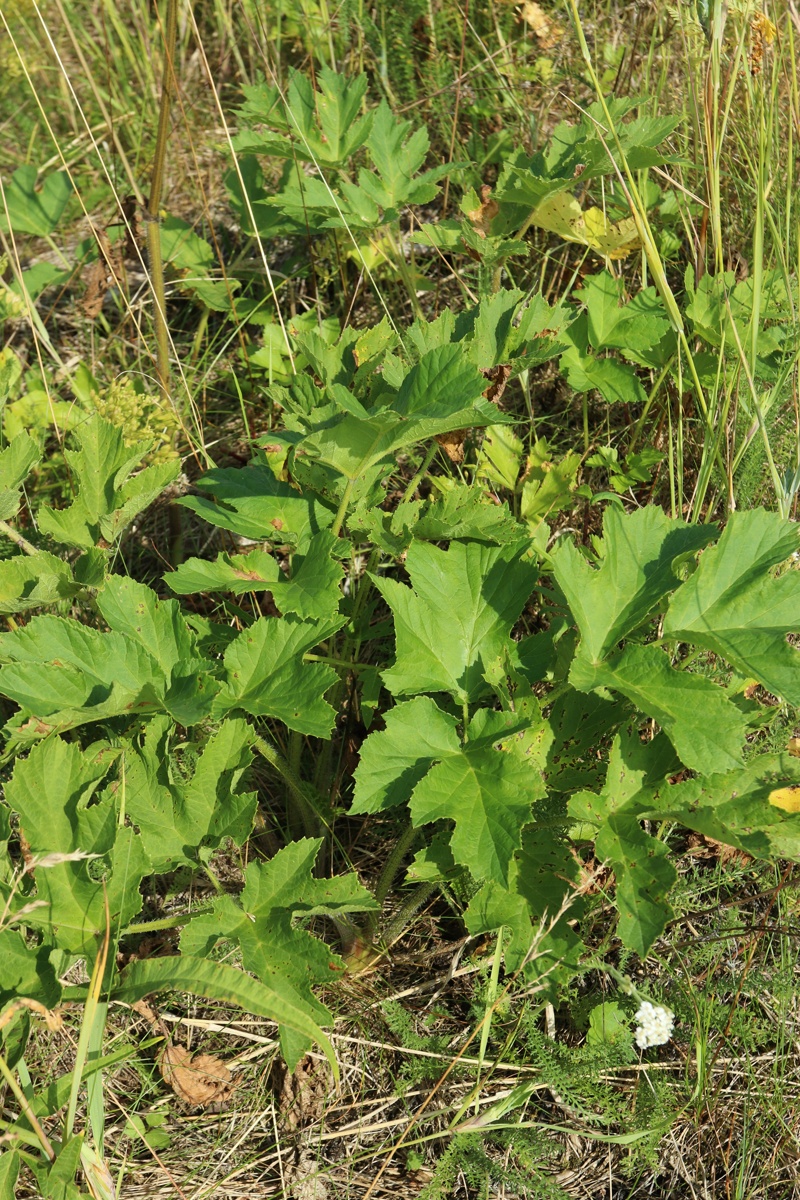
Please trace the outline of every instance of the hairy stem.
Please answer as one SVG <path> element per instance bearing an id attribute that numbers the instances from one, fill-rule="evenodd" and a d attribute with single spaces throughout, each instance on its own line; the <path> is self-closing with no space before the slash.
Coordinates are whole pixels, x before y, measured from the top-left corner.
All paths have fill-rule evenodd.
<path id="1" fill-rule="evenodd" d="M 23 536 L 4 520 L 0 520 L 0 532 L 6 536 L 11 540 L 26 554 L 33 556 L 38 553 L 37 549 L 29 542 Z"/>
<path id="2" fill-rule="evenodd" d="M 382 908 L 402 864 L 403 859 L 417 837 L 418 831 L 409 820 L 407 825 L 396 842 L 382 869 L 374 893 L 374 897 L 379 907 L 375 911 L 368 914 L 365 933 L 372 939 L 376 931 Z"/>
<path id="3" fill-rule="evenodd" d="M 253 743 L 254 748 L 277 770 L 286 783 L 296 803 L 306 836 L 313 837 L 324 836 L 328 823 L 320 810 L 320 805 L 310 794 L 308 789 L 289 763 L 276 749 L 262 737 L 256 737 Z"/>
<path id="4" fill-rule="evenodd" d="M 437 884 L 425 882 L 418 885 L 402 905 L 383 931 L 383 940 L 387 946 L 391 946 L 401 935 L 417 911 L 422 907 L 437 888 Z"/>

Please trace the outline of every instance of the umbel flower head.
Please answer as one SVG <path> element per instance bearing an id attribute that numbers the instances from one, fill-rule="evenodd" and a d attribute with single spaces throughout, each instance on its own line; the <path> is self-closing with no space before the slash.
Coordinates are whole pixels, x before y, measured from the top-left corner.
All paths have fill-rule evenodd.
<path id="1" fill-rule="evenodd" d="M 655 1005 L 648 1001 L 643 1001 L 636 1013 L 635 1018 L 637 1025 L 635 1040 L 638 1047 L 644 1049 L 654 1046 L 664 1044 L 671 1038 L 675 1021 L 674 1014 L 668 1009 Z"/>

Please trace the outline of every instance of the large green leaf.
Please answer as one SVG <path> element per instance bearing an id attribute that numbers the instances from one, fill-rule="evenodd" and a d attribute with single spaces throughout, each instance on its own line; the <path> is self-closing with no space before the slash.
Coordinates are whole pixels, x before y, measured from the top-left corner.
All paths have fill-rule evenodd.
<path id="1" fill-rule="evenodd" d="M 31 997 L 51 1009 L 58 1005 L 61 995 L 61 989 L 50 957 L 52 946 L 46 942 L 39 944 L 29 944 L 22 932 L 18 929 L 6 928 L 0 931 L 0 951 L 3 966 L 0 981 L 0 1011 L 9 1002 L 19 997 Z"/>
<path id="2" fill-rule="evenodd" d="M 338 473 L 353 483 L 375 466 L 390 459 L 398 447 L 412 444 L 418 439 L 412 426 L 388 409 L 364 419 L 347 413 L 306 437 L 302 444 L 302 452 L 315 462 L 331 467 Z"/>
<path id="3" fill-rule="evenodd" d="M 54 230 L 67 204 L 73 189 L 67 171 L 53 172 L 44 177 L 41 188 L 37 189 L 38 169 L 32 165 L 25 165 L 18 168 L 4 187 L 4 202 L 0 210 L 0 231 L 17 234 L 26 233 L 47 238 Z"/>
<path id="4" fill-rule="evenodd" d="M 253 550 L 247 553 L 230 555 L 226 553 L 220 554 L 214 562 L 193 557 L 186 560 L 163 578 L 166 584 L 179 596 L 211 591 L 227 591 L 236 595 L 267 590 L 281 578 L 278 565 L 272 554 L 259 550 Z"/>
<path id="5" fill-rule="evenodd" d="M 19 1155 L 14 1149 L 6 1149 L 0 1156 L 0 1200 L 15 1200 L 18 1194 L 16 1186 L 20 1168 L 20 1160 Z"/>
<path id="6" fill-rule="evenodd" d="M 389 406 L 376 412 L 359 415 L 350 410 L 333 420 L 327 420 L 302 442 L 302 453 L 331 467 L 354 482 L 373 466 L 392 458 L 396 451 L 420 441 L 458 429 L 491 425 L 502 419 L 502 413 L 482 395 L 488 386 L 487 380 L 468 360 L 459 345 L 443 345 L 427 352 L 405 376 L 396 395 Z"/>
<path id="7" fill-rule="evenodd" d="M 608 403 L 644 404 L 648 398 L 645 390 L 632 367 L 613 358 L 603 358 L 590 354 L 583 354 L 574 346 L 562 354 L 560 363 L 570 385 L 574 390 L 583 393 L 597 389 Z"/>
<path id="8" fill-rule="evenodd" d="M 146 649 L 161 669 L 167 682 L 163 697 L 164 707 L 183 725 L 193 725 L 208 716 L 218 685 L 212 675 L 212 662 L 198 656 L 195 637 L 184 620 L 177 600 L 160 600 L 151 589 L 128 578 L 111 575 L 97 598 L 98 607 L 111 629 Z"/>
<path id="9" fill-rule="evenodd" d="M 507 504 L 487 504 L 483 490 L 478 486 L 456 484 L 439 498 L 422 501 L 410 501 L 400 504 L 390 514 L 374 507 L 357 510 L 348 520 L 348 531 L 351 536 L 361 533 L 385 552 L 399 558 L 415 539 L 436 542 L 462 539 L 496 544 L 518 542 L 525 529 L 512 515 Z"/>
<path id="10" fill-rule="evenodd" d="M 269 591 L 281 613 L 306 618 L 325 618 L 338 611 L 341 594 L 342 568 L 331 556 L 347 545 L 326 530 L 311 538 L 306 553 L 293 555 L 290 578 L 282 574 L 273 555 L 257 550 L 238 555 L 220 555 L 214 563 L 194 558 L 182 563 L 178 569 L 165 577 L 165 582 L 178 594 L 220 590 L 239 594 L 249 591 Z"/>
<path id="11" fill-rule="evenodd" d="M 251 831 L 257 803 L 256 793 L 241 790 L 250 760 L 251 728 L 244 720 L 227 720 L 208 741 L 189 780 L 170 768 L 169 736 L 172 728 L 170 719 L 157 717 L 147 723 L 139 745 L 126 747 L 124 784 L 126 811 L 138 829 L 142 844 L 154 869 L 162 869 L 181 862 L 195 863 L 199 846 L 215 848 L 228 836 L 241 846 Z"/>
<path id="12" fill-rule="evenodd" d="M 328 880 L 313 877 L 313 868 L 322 842 L 318 839 L 301 839 L 283 848 L 268 862 L 251 862 L 247 868 L 245 888 L 237 901 L 228 895 L 217 900 L 212 913 L 195 918 L 183 931 L 180 947 L 189 955 L 207 955 L 220 938 L 237 942 L 241 949 L 244 966 L 269 985 L 288 1007 L 314 1020 L 330 1022 L 330 1013 L 315 997 L 311 985 L 331 983 L 345 968 L 340 959 L 324 943 L 293 922 L 296 916 L 370 910 L 376 905 L 354 874 Z M 308 1034 L 275 1014 L 281 1026 L 283 1052 L 292 1065 L 307 1047 Z M 303 1034 L 299 1040 L 288 1035 Z"/>
<path id="13" fill-rule="evenodd" d="M 456 718 L 445 713 L 428 697 L 418 697 L 394 707 L 385 714 L 385 729 L 372 732 L 363 743 L 359 764 L 355 773 L 355 793 L 351 811 L 363 813 L 378 811 L 405 803 L 416 785 L 424 777 L 435 762 L 460 752 Z"/>
<path id="14" fill-rule="evenodd" d="M 664 622 L 663 635 L 707 648 L 730 662 L 737 670 L 760 681 L 768 690 L 795 705 L 800 704 L 800 653 L 786 641 L 786 634 L 800 631 L 800 576 L 795 569 L 788 569 L 776 578 L 770 573 L 797 552 L 800 536 L 797 524 L 761 510 L 732 514 L 717 545 L 703 552 L 696 570 L 672 597 Z"/>
<path id="15" fill-rule="evenodd" d="M 441 346 L 426 353 L 404 379 L 391 409 L 397 413 L 418 423 L 424 420 L 433 422 L 458 418 L 464 426 L 493 424 L 498 418 L 498 409 L 483 397 L 488 385 L 486 378 L 465 356 L 461 347 L 457 344 Z M 474 409 L 476 414 L 470 419 L 470 412 Z"/>
<path id="16" fill-rule="evenodd" d="M 124 635 L 147 650 L 168 678 L 179 664 L 191 661 L 195 656 L 194 637 L 183 618 L 179 604 L 173 600 L 160 600 L 150 588 L 129 578 L 116 575 L 109 577 L 97 598 L 98 608 L 111 629 Z"/>
<path id="17" fill-rule="evenodd" d="M 36 555 L 22 554 L 0 562 L 0 613 L 12 614 L 34 608 L 39 608 L 73 596 L 80 586 L 75 583 L 69 563 L 41 550 Z"/>
<path id="18" fill-rule="evenodd" d="M 347 618 L 334 616 L 324 621 L 301 621 L 295 618 L 262 618 L 240 633 L 225 652 L 226 683 L 215 699 L 214 711 L 217 716 L 238 708 L 253 715 L 277 717 L 294 730 L 314 736 L 329 737 L 335 717 L 334 709 L 324 700 L 324 694 L 336 679 L 336 671 L 322 663 L 304 664 L 303 656 L 338 630 Z"/>
<path id="19" fill-rule="evenodd" d="M 510 861 L 520 844 L 521 831 L 531 816 L 531 804 L 544 794 L 544 784 L 531 762 L 494 747 L 521 726 L 512 715 L 479 710 L 469 727 L 470 740 L 462 746 L 457 735 L 457 720 L 437 707 L 429 697 L 417 697 L 388 711 L 385 729 L 371 733 L 364 743 L 356 778 L 353 812 L 374 812 L 409 802 L 414 824 L 421 825 L 444 819 L 456 823 L 449 844 L 455 862 L 468 868 L 476 878 L 490 878 L 506 885 Z"/>
<path id="20" fill-rule="evenodd" d="M 38 515 L 41 529 L 60 542 L 85 548 L 95 547 L 101 540 L 113 543 L 136 514 L 149 505 L 180 472 L 180 461 L 157 464 L 133 474 L 152 444 L 145 442 L 130 447 L 125 445 L 122 429 L 95 415 L 86 420 L 75 432 L 80 448 L 64 452 L 78 490 L 76 498 L 68 508 L 59 511 L 43 504 Z"/>
<path id="21" fill-rule="evenodd" d="M 595 664 L 589 662 L 585 653 L 578 651 L 570 673 L 570 682 L 579 690 L 588 691 L 601 687 L 611 687 L 633 701 L 638 709 L 654 719 L 666 733 L 684 764 L 694 770 L 705 773 L 726 771 L 741 763 L 746 730 L 746 717 L 728 698 L 723 690 L 708 679 L 672 668 L 665 652 L 657 647 L 630 645 L 607 662 Z"/>
<path id="22" fill-rule="evenodd" d="M 641 816 L 657 815 L 662 819 L 673 819 L 705 835 L 761 858 L 800 858 L 800 760 L 787 753 L 758 755 L 740 769 L 722 774 L 710 774 L 675 784 L 663 783 L 653 801 L 641 796 L 637 807 Z"/>
<path id="23" fill-rule="evenodd" d="M 6 789 L 7 804 L 19 815 L 20 829 L 33 855 L 42 856 L 81 854 L 93 856 L 46 862 L 35 868 L 37 897 L 45 906 L 26 915 L 27 923 L 49 928 L 58 945 L 76 954 L 93 954 L 106 927 L 106 911 L 110 915 L 112 930 L 129 922 L 142 906 L 139 883 L 150 868 L 141 843 L 130 826 L 120 826 L 114 789 L 108 789 L 90 804 L 116 755 L 102 747 L 93 753 L 83 752 L 76 743 L 67 743 L 55 736 L 36 745 L 25 760 L 18 760 Z"/>
<path id="24" fill-rule="evenodd" d="M 435 168 L 417 177 L 417 173 L 424 163 L 429 147 L 429 139 L 426 127 L 421 126 L 412 133 L 411 123 L 399 119 L 383 99 L 374 114 L 372 127 L 367 144 L 376 172 L 359 171 L 359 185 L 384 212 L 384 220 L 407 204 L 425 204 L 434 199 L 438 190 L 435 182 L 451 168 L 449 164 Z"/>
<path id="25" fill-rule="evenodd" d="M 536 950 L 525 967 L 525 978 L 530 982 L 537 982 L 551 995 L 574 974 L 583 946 L 569 922 L 580 916 L 583 906 L 581 900 L 576 898 L 558 922 L 545 933 L 541 927 L 543 921 L 552 921 L 577 882 L 580 867 L 566 844 L 545 827 L 531 827 L 523 834 L 522 845 L 512 864 L 509 887 L 503 887 L 495 881 L 488 881 L 472 899 L 464 915 L 465 926 L 473 934 L 504 927 L 511 933 L 504 954 L 507 971 L 518 971 L 534 946 Z"/>
<path id="26" fill-rule="evenodd" d="M 241 131 L 234 142 L 237 149 L 311 162 L 323 166 L 344 165 L 366 140 L 372 126 L 373 114 L 360 115 L 367 86 L 367 76 L 363 74 L 348 77 L 323 66 L 315 75 L 316 91 L 306 74 L 291 70 L 286 91 L 262 84 L 243 88 L 246 100 L 239 113 L 246 122 L 278 131 L 277 133 Z"/>
<path id="27" fill-rule="evenodd" d="M 131 963 L 122 971 L 118 985 L 112 991 L 111 998 L 131 1004 L 150 994 L 162 991 L 183 991 L 227 1004 L 233 1004 L 253 1014 L 276 1022 L 305 1041 L 319 1044 L 338 1078 L 338 1069 L 331 1043 L 305 1008 L 298 1005 L 291 989 L 273 988 L 235 968 L 204 958 L 181 955 L 140 960 Z"/>
<path id="28" fill-rule="evenodd" d="M 595 839 L 597 858 L 608 861 L 615 874 L 617 885 L 616 899 L 620 915 L 619 934 L 626 945 L 644 955 L 662 931 L 670 913 L 666 897 L 677 875 L 668 857 L 668 845 L 644 832 L 639 823 L 641 813 L 656 806 L 656 794 L 668 776 L 679 770 L 680 763 L 664 733 L 647 742 L 642 742 L 636 727 L 632 726 L 617 733 L 610 750 L 604 787 L 599 794 L 579 790 L 570 797 L 568 813 L 580 823 L 573 836 L 586 837 L 590 830 Z"/>
<path id="29" fill-rule="evenodd" d="M 420 825 L 444 819 L 454 821 L 456 826 L 449 842 L 456 863 L 467 867 L 475 878 L 494 880 L 504 886 L 508 883 L 509 864 L 520 845 L 522 829 L 531 818 L 531 803 L 544 795 L 542 779 L 530 764 L 521 763 L 511 755 L 484 745 L 473 748 L 468 743 L 464 748 L 433 765 L 411 794 L 410 805 L 414 825 Z"/>
<path id="30" fill-rule="evenodd" d="M 21 486 L 31 469 L 41 459 L 41 451 L 36 441 L 24 432 L 19 432 L 0 453 L 0 519 L 9 520 L 15 516 L 19 507 Z"/>
<path id="31" fill-rule="evenodd" d="M 6 664 L 0 671 L 0 686 L 5 694 L 41 718 L 86 707 L 84 720 L 137 709 L 151 710 L 159 706 L 158 696 L 163 695 L 166 685 L 165 674 L 144 647 L 116 632 L 104 633 L 73 620 L 44 615 L 32 618 L 24 628 L 0 636 L 0 661 Z"/>
<path id="32" fill-rule="evenodd" d="M 701 548 L 716 536 L 716 529 L 708 526 L 690 526 L 679 520 L 671 520 L 657 506 L 650 505 L 629 515 L 614 506 L 609 506 L 604 513 L 602 557 L 592 562 L 583 556 L 570 540 L 562 539 L 552 551 L 553 572 L 566 597 L 580 632 L 585 656 L 593 662 L 599 661 L 627 634 L 640 625 L 667 593 L 677 586 L 676 560 Z"/>
<path id="33" fill-rule="evenodd" d="M 626 303 L 622 302 L 624 283 L 606 271 L 585 278 L 579 295 L 587 310 L 589 339 L 595 349 L 615 349 L 634 362 L 650 365 L 654 349 L 669 332 L 670 324 L 660 298 L 654 287 L 643 289 Z"/>
<path id="34" fill-rule="evenodd" d="M 569 814 L 583 824 L 599 827 L 608 816 L 629 807 L 638 813 L 643 805 L 651 804 L 656 790 L 668 776 L 679 772 L 681 764 L 666 735 L 662 732 L 647 742 L 642 741 L 634 724 L 619 731 L 614 738 L 609 753 L 604 785 L 599 794 L 577 789 L 569 798 Z"/>
<path id="35" fill-rule="evenodd" d="M 252 465 L 242 468 L 215 468 L 199 478 L 196 487 L 213 494 L 217 503 L 203 496 L 180 497 L 180 503 L 196 512 L 211 524 L 225 528 L 243 537 L 286 545 L 305 551 L 313 534 L 332 524 L 334 513 L 312 496 L 307 497 L 287 483 L 279 482 L 267 466 Z"/>
<path id="36" fill-rule="evenodd" d="M 411 589 L 395 581 L 375 577 L 375 583 L 393 612 L 396 635 L 396 664 L 382 674 L 387 687 L 397 696 L 442 691 L 451 693 L 459 702 L 477 700 L 490 690 L 484 678 L 487 664 L 507 650 L 510 631 L 535 585 L 538 569 L 534 562 L 523 558 L 529 543 L 504 546 L 487 546 L 474 543 L 453 543 L 446 552 L 428 544 L 415 543 L 409 548 L 406 566 L 412 585 Z"/>
<path id="37" fill-rule="evenodd" d="M 677 877 L 677 872 L 669 857 L 669 847 L 643 831 L 636 817 L 626 812 L 617 812 L 610 815 L 597 834 L 595 845 L 598 859 L 610 862 L 616 877 L 616 901 L 620 914 L 619 935 L 625 945 L 643 957 L 660 934 L 671 914 L 666 898 Z"/>

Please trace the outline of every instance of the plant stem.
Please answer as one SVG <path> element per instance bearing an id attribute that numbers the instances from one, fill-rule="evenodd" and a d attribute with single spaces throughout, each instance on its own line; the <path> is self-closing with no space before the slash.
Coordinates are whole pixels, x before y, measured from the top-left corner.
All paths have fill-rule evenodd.
<path id="1" fill-rule="evenodd" d="M 56 1158 L 55 1152 L 46 1134 L 38 1120 L 26 1097 L 18 1084 L 7 1064 L 4 1057 L 0 1053 L 0 1071 L 20 1106 L 22 1112 L 33 1128 L 39 1140 L 42 1149 L 50 1161 L 54 1162 Z"/>
<path id="2" fill-rule="evenodd" d="M 419 485 L 426 474 L 437 451 L 438 447 L 438 443 L 433 440 L 427 451 L 424 459 L 418 470 L 413 476 L 402 496 L 400 503 L 403 504 L 411 500 Z"/>
<path id="3" fill-rule="evenodd" d="M 348 478 L 331 530 L 334 535 L 338 537 L 346 517 L 352 491 L 354 481 Z"/>
<path id="4" fill-rule="evenodd" d="M 292 789 L 287 784 L 288 790 L 286 809 L 288 828 L 293 839 L 298 840 L 307 830 L 307 825 L 301 808 L 292 802 L 293 794 Z M 289 751 L 288 762 L 289 768 L 295 778 L 301 780 L 300 765 L 303 744 L 301 735 L 295 731 L 291 731 L 289 737 Z"/>
<path id="5" fill-rule="evenodd" d="M 213 911 L 213 904 L 199 906 L 190 913 L 175 914 L 165 917 L 143 922 L 133 923 L 121 930 L 119 936 L 124 937 L 142 933 L 147 933 L 179 927 L 188 924 L 194 917 L 206 914 Z"/>
<path id="6" fill-rule="evenodd" d="M 165 54 L 162 83 L 158 127 L 150 191 L 148 199 L 146 229 L 151 283 L 154 299 L 154 325 L 156 340 L 158 381 L 163 398 L 169 403 L 170 387 L 169 338 L 166 317 L 166 300 L 161 249 L 159 215 L 163 186 L 171 100 L 174 81 L 174 60 L 177 35 L 177 16 L 178 0 L 167 0 L 164 50 Z"/>
<path id="7" fill-rule="evenodd" d="M 254 748 L 276 769 L 285 781 L 297 804 L 306 836 L 317 837 L 323 836 L 328 824 L 317 803 L 310 795 L 307 788 L 286 759 L 262 737 L 256 737 L 253 743 Z"/>
<path id="8" fill-rule="evenodd" d="M 391 946 L 401 935 L 407 925 L 416 912 L 421 908 L 436 889 L 437 884 L 425 882 L 418 885 L 403 904 L 383 931 L 383 940 L 387 946 Z"/>
<path id="9" fill-rule="evenodd" d="M 385 863 L 378 880 L 374 893 L 374 897 L 379 907 L 375 911 L 368 914 L 366 931 L 371 940 L 376 930 L 382 908 L 400 868 L 403 858 L 414 842 L 419 832 L 409 819 L 408 823 L 398 839 Z"/>
<path id="10" fill-rule="evenodd" d="M 4 520 L 0 520 L 0 532 L 6 536 L 16 544 L 25 553 L 29 555 L 34 556 L 38 553 L 37 549 L 29 542 L 23 536 Z"/>

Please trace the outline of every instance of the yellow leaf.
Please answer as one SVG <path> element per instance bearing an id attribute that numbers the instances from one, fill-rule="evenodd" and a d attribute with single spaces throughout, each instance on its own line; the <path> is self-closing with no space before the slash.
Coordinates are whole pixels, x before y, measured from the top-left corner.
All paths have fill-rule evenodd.
<path id="1" fill-rule="evenodd" d="M 632 218 L 625 218 L 615 223 L 610 221 L 600 208 L 591 207 L 584 212 L 576 198 L 563 191 L 540 203 L 532 213 L 531 223 L 556 234 L 565 240 L 579 243 L 610 259 L 621 259 L 640 246 L 635 224 Z"/>
<path id="2" fill-rule="evenodd" d="M 769 798 L 770 804 L 792 814 L 800 812 L 800 786 L 789 786 L 770 791 Z"/>

